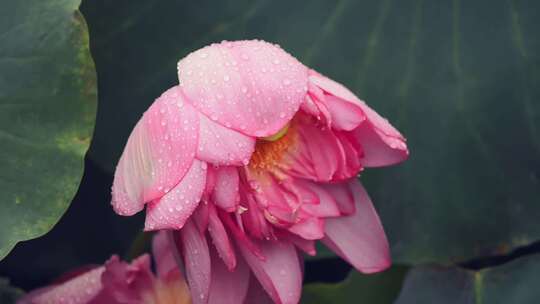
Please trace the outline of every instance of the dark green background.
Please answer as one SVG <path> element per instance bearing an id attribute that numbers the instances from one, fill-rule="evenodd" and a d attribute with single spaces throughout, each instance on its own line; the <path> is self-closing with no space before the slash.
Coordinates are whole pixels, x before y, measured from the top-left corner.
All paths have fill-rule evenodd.
<path id="1" fill-rule="evenodd" d="M 53 262 L 30 286 L 79 263 L 103 261 L 109 253 L 127 250 L 134 231 L 140 229 L 140 218 L 130 219 L 118 218 L 108 210 L 109 190 L 112 172 L 130 131 L 143 112 L 160 93 L 176 83 L 176 62 L 189 52 L 215 41 L 258 38 L 278 43 L 303 62 L 347 86 L 402 131 L 408 140 L 412 157 L 402 165 L 390 168 L 366 170 L 361 178 L 378 209 L 389 238 L 395 263 L 405 265 L 379 277 L 352 276 L 343 286 L 311 287 L 306 301 L 316 303 L 325 297 L 311 291 L 320 289 L 347 295 L 349 290 L 387 291 L 385 300 L 372 300 L 365 303 L 389 303 L 399 292 L 407 267 L 411 267 L 398 303 L 416 303 L 407 297 L 423 287 L 436 296 L 451 294 L 470 280 L 471 271 L 455 267 L 486 268 L 477 273 L 525 278 L 520 288 L 533 289 L 540 284 L 540 278 L 519 271 L 520 263 L 534 263 L 522 255 L 538 252 L 538 246 L 530 245 L 540 239 L 540 52 L 540 3 L 536 1 L 485 0 L 467 1 L 388 0 L 328 1 L 165 1 L 161 0 L 129 1 L 83 1 L 82 11 L 89 26 L 91 52 L 97 68 L 99 106 L 94 137 L 87 160 L 90 165 L 77 198 L 67 216 L 53 232 L 49 244 L 62 244 L 69 262 Z M 334 281 L 345 276 L 346 267 L 339 276 L 326 262 L 310 261 L 307 270 L 307 281 Z M 31 247 L 31 243 L 22 246 L 0 265 L 0 273 L 17 277 L 14 267 Z M 484 304 L 499 288 L 514 288 L 505 280 L 481 291 Z M 83 209 L 94 217 L 103 212 L 104 226 L 80 217 Z M 434 276 L 427 264 L 445 268 Z M 88 242 L 76 241 L 77 231 L 90 238 Z M 440 282 L 446 290 L 440 291 L 430 283 Z M 499 258 L 523 246 L 509 258 Z M 491 272 L 490 267 L 503 263 Z"/>

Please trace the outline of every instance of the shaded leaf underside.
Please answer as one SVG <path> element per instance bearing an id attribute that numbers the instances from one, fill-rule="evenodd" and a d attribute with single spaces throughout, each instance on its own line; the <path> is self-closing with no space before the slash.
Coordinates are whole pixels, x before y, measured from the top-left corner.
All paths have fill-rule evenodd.
<path id="1" fill-rule="evenodd" d="M 395 304 L 426 304 L 430 303 L 447 304 L 482 304 L 486 303 L 493 304 L 520 303 L 527 304 L 538 303 L 540 296 L 538 273 L 540 272 L 540 255 L 534 255 L 515 260 L 504 265 L 475 272 L 457 268 L 427 267 L 418 267 L 410 271 L 406 279 L 399 297 Z"/>

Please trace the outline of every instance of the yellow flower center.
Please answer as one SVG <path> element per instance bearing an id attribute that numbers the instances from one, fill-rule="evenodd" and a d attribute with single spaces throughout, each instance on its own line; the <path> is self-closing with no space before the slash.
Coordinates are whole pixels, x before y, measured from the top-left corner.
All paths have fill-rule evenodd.
<path id="1" fill-rule="evenodd" d="M 255 171 L 270 170 L 282 161 L 283 157 L 296 140 L 297 135 L 293 126 L 287 125 L 275 134 L 271 136 L 258 139 L 256 143 L 255 150 L 252 155 L 249 165 L 249 168 Z"/>

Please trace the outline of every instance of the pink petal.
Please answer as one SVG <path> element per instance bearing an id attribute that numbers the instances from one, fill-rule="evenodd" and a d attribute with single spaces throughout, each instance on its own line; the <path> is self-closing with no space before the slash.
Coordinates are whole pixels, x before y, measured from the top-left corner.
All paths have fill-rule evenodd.
<path id="1" fill-rule="evenodd" d="M 234 165 L 241 166 L 248 163 L 255 146 L 255 139 L 249 136 L 244 135 L 238 132 L 220 125 L 212 121 L 201 113 L 199 117 L 200 122 L 199 145 L 196 156 L 200 159 L 216 165 Z"/>
<path id="2" fill-rule="evenodd" d="M 247 189 L 243 189 L 243 193 L 252 193 L 257 202 L 260 206 L 267 207 L 270 205 L 278 206 L 284 208 L 290 208 L 286 197 L 285 196 L 286 192 L 280 184 L 283 180 L 279 180 L 269 172 L 256 172 L 249 170 L 245 170 L 245 177 L 248 182 L 244 184 Z"/>
<path id="3" fill-rule="evenodd" d="M 391 262 L 388 244 L 382 225 L 369 197 L 359 181 L 352 179 L 349 184 L 354 195 L 356 206 L 356 212 L 351 216 L 336 218 L 327 218 L 325 229 L 326 237 L 321 241 L 358 270 L 365 273 L 371 273 L 381 271 L 389 267 Z"/>
<path id="4" fill-rule="evenodd" d="M 294 202 L 292 206 L 296 207 L 302 205 L 307 205 L 305 204 L 314 205 L 320 203 L 319 197 L 316 192 L 312 187 L 311 182 L 302 179 L 290 178 L 288 179 L 280 179 L 278 183 L 285 191 L 292 193 L 294 196 Z"/>
<path id="5" fill-rule="evenodd" d="M 249 249 L 244 246 L 242 242 L 237 242 L 240 250 L 253 273 L 274 302 L 280 304 L 297 304 L 300 298 L 302 283 L 302 273 L 297 253 L 293 244 L 276 241 L 256 241 L 266 259 L 263 261 L 253 254 Z"/>
<path id="6" fill-rule="evenodd" d="M 383 135 L 380 131 L 372 129 L 371 125 L 364 123 L 352 133 L 360 143 L 364 154 L 360 161 L 364 167 L 376 167 L 387 166 L 399 163 L 407 159 L 409 154 L 406 146 L 403 140 L 396 138 Z"/>
<path id="7" fill-rule="evenodd" d="M 216 172 L 219 167 L 212 166 L 208 168 L 207 169 L 206 186 L 204 192 L 204 200 L 208 200 L 214 189 L 216 181 Z"/>
<path id="8" fill-rule="evenodd" d="M 186 173 L 190 167 L 194 157 L 198 139 L 198 115 L 191 105 L 184 103 L 178 88 L 174 87 L 164 93 L 155 101 L 137 124 L 129 138 L 123 153 L 116 169 L 112 194 L 112 205 L 117 213 L 123 215 L 132 215 L 143 209 L 144 203 L 157 199 L 164 195 L 167 189 L 174 187 Z"/>
<path id="9" fill-rule="evenodd" d="M 137 258 L 130 264 L 120 261 L 118 257 L 114 256 L 105 264 L 106 271 L 102 274 L 102 283 L 104 287 L 104 293 L 100 294 L 96 303 L 132 303 L 140 301 L 141 295 L 152 291 L 155 278 L 151 270 L 150 256 L 145 254 Z M 113 301 L 108 298 L 113 298 L 117 301 Z"/>
<path id="10" fill-rule="evenodd" d="M 342 215 L 352 215 L 355 211 L 355 198 L 349 186 L 349 182 L 342 182 L 344 183 L 326 184 L 318 184 L 319 189 L 325 190 L 333 199 L 336 204 Z"/>
<path id="11" fill-rule="evenodd" d="M 246 301 L 242 304 L 273 304 L 275 303 L 269 296 L 261 285 L 257 279 L 257 278 L 252 275 L 250 277 L 248 293 L 246 296 Z"/>
<path id="12" fill-rule="evenodd" d="M 164 229 L 180 229 L 191 215 L 198 205 L 205 188 L 206 172 L 207 168 L 207 164 L 198 160 L 194 160 L 191 167 L 182 180 L 170 191 L 161 198 L 150 203 L 147 208 L 145 226 L 145 231 Z"/>
<path id="13" fill-rule="evenodd" d="M 247 135 L 261 137 L 273 135 L 283 128 L 296 112 L 303 100 L 307 90 L 307 68 L 290 55 L 277 46 L 261 41 L 245 41 L 225 42 L 208 46 L 190 54 L 178 63 L 180 85 L 189 101 L 201 112 L 222 125 L 234 129 Z"/>
<path id="14" fill-rule="evenodd" d="M 314 217 L 310 217 L 305 219 L 304 219 L 297 223 L 291 226 L 288 230 L 293 233 L 298 235 L 303 238 L 309 240 L 316 240 L 324 238 L 324 220 Z"/>
<path id="15" fill-rule="evenodd" d="M 240 259 L 237 266 L 233 271 L 227 268 L 214 250 L 211 250 L 212 273 L 210 294 L 208 304 L 224 304 L 243 303 L 244 300 L 247 294 L 249 282 L 250 272 L 248 267 L 244 261 Z"/>
<path id="16" fill-rule="evenodd" d="M 291 126 L 296 134 L 295 141 L 291 144 L 292 148 L 290 152 L 285 155 L 284 160 L 279 164 L 281 168 L 291 176 L 318 181 L 337 181 L 347 179 L 356 175 L 363 169 L 359 159 L 363 156 L 362 152 L 362 148 L 357 138 L 352 135 L 347 131 L 341 131 L 330 128 L 326 124 L 302 111 L 296 117 Z"/>
<path id="17" fill-rule="evenodd" d="M 346 111 L 343 104 L 337 105 L 336 101 L 340 99 L 358 107 L 366 119 L 360 126 L 360 141 L 364 150 L 365 156 L 362 163 L 366 166 L 381 166 L 394 164 L 405 160 L 408 156 L 408 152 L 404 137 L 385 119 L 378 114 L 346 88 L 340 84 L 314 71 L 310 71 L 309 81 L 325 91 L 328 95 L 325 96 L 326 103 L 331 109 L 332 117 L 337 114 L 344 115 Z M 347 124 L 346 130 L 351 130 L 352 124 Z M 378 156 L 382 152 L 385 157 Z M 338 111 L 336 107 L 344 108 Z M 328 98 L 333 95 L 336 98 Z M 355 112 L 350 109 L 350 113 Z"/>
<path id="18" fill-rule="evenodd" d="M 361 146 L 358 141 L 353 138 L 350 132 L 335 132 L 335 134 L 338 139 L 339 146 L 342 154 L 340 165 L 334 177 L 337 180 L 344 180 L 357 175 L 363 170 L 363 166 L 361 160 L 364 155 L 363 150 Z"/>
<path id="19" fill-rule="evenodd" d="M 305 98 L 304 102 L 301 105 L 300 109 L 304 112 L 311 115 L 312 116 L 316 117 L 320 115 L 320 111 L 315 103 L 315 101 L 309 96 L 311 95 L 307 95 Z"/>
<path id="20" fill-rule="evenodd" d="M 324 104 L 327 108 L 330 114 L 332 123 L 332 127 L 339 130 L 344 130 L 349 131 L 355 129 L 362 122 L 366 119 L 361 109 L 357 106 L 353 104 L 331 95 L 326 95 Z"/>
<path id="21" fill-rule="evenodd" d="M 255 212 L 246 212 L 242 213 L 241 217 L 244 229 L 248 234 L 257 238 L 266 238 L 270 237 L 272 232 L 270 223 L 266 220 L 264 212 L 258 212 L 259 207 L 256 201 L 252 195 L 245 195 L 244 201 L 246 202 L 244 206 L 248 210 L 252 210 Z"/>
<path id="22" fill-rule="evenodd" d="M 203 234 L 205 233 L 208 227 L 209 223 L 209 206 L 208 202 L 203 202 L 205 203 L 200 203 L 198 207 L 192 215 L 192 217 L 191 217 L 194 221 L 196 225 L 199 230 Z"/>
<path id="23" fill-rule="evenodd" d="M 186 269 L 186 275 L 192 296 L 193 304 L 203 304 L 207 303 L 210 289 L 211 271 L 211 263 L 208 245 L 205 237 L 200 232 L 192 221 L 187 221 L 185 225 L 180 231 L 181 239 L 182 243 L 184 260 Z"/>
<path id="24" fill-rule="evenodd" d="M 306 212 L 313 216 L 320 217 L 335 217 L 341 215 L 338 205 L 332 196 L 323 188 L 316 183 L 306 182 L 310 189 L 316 193 L 319 199 L 319 204 L 303 204 L 301 209 Z"/>
<path id="25" fill-rule="evenodd" d="M 237 243 L 242 243 L 242 246 L 248 249 L 253 254 L 261 260 L 266 260 L 262 253 L 260 248 L 244 233 L 243 229 L 241 230 L 233 221 L 230 214 L 219 210 L 220 218 L 225 225 L 232 234 L 234 238 Z"/>
<path id="26" fill-rule="evenodd" d="M 312 123 L 303 123 L 298 129 L 302 139 L 299 145 L 308 150 L 311 157 L 311 161 L 316 175 L 310 178 L 317 181 L 331 181 L 339 165 L 339 160 L 341 156 L 338 145 L 337 140 L 332 131 L 327 128 L 317 126 Z"/>
<path id="27" fill-rule="evenodd" d="M 297 114 L 290 127 L 290 148 L 282 157 L 281 161 L 276 164 L 280 169 L 288 175 L 299 178 L 323 182 L 344 180 L 356 176 L 363 167 L 358 159 L 362 156 L 361 145 L 355 137 L 349 134 L 350 132 L 334 130 L 314 117 L 302 111 Z"/>
<path id="28" fill-rule="evenodd" d="M 234 167 L 221 167 L 215 171 L 215 183 L 213 195 L 213 200 L 216 205 L 226 211 L 231 212 L 235 211 L 237 207 L 239 199 L 239 182 L 238 169 Z"/>
<path id="29" fill-rule="evenodd" d="M 63 303 L 83 304 L 90 303 L 102 290 L 101 277 L 106 268 L 102 266 L 86 272 L 64 283 L 39 289 L 27 294 L 17 301 L 18 304 L 45 304 L 52 303 L 65 304 Z"/>
<path id="30" fill-rule="evenodd" d="M 179 267 L 175 259 L 173 250 L 171 246 L 173 241 L 171 231 L 166 231 L 162 230 L 154 234 L 152 242 L 152 252 L 154 259 L 156 263 L 156 267 L 157 273 L 159 277 L 164 278 L 171 272 L 179 268 Z"/>
<path id="31" fill-rule="evenodd" d="M 317 87 L 321 89 L 329 95 L 332 95 L 341 99 L 357 105 L 361 108 L 364 106 L 362 101 L 359 100 L 358 97 L 349 90 L 344 86 L 337 82 L 313 70 L 309 70 L 309 81 Z M 318 99 L 322 101 L 319 94 Z"/>
<path id="32" fill-rule="evenodd" d="M 216 248 L 217 252 L 229 270 L 232 271 L 236 266 L 237 262 L 234 250 L 229 238 L 228 234 L 223 224 L 219 218 L 216 211 L 213 206 L 209 206 L 209 227 L 208 231 Z"/>
<path id="33" fill-rule="evenodd" d="M 284 230 L 277 230 L 276 235 L 280 240 L 292 243 L 293 244 L 301 250 L 307 254 L 311 256 L 316 256 L 315 241 L 311 240 L 307 240 L 297 235 Z"/>

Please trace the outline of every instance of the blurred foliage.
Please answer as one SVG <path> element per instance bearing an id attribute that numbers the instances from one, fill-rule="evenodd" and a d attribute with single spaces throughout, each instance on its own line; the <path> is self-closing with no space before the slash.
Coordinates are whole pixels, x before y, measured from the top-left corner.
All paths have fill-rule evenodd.
<path id="1" fill-rule="evenodd" d="M 29 290 L 49 284 L 65 273 L 89 264 L 103 264 L 113 254 L 127 257 L 136 235 L 143 229 L 144 214 L 128 217 L 118 216 L 112 209 L 110 205 L 110 186 L 112 182 L 112 177 L 99 169 L 96 165 L 87 160 L 85 164 L 85 171 L 79 190 L 69 208 L 52 230 L 45 235 L 32 241 L 20 242 L 6 258 L 0 262 L 0 276 L 9 277 L 13 285 Z"/>
<path id="2" fill-rule="evenodd" d="M 0 194 L 0 260 L 4 257 L 18 241 L 35 238 L 49 231 L 65 211 L 77 190 L 83 171 L 83 159 L 90 142 L 95 119 L 96 101 L 96 83 L 94 66 L 89 52 L 87 28 L 84 19 L 77 10 L 80 2 L 76 0 L 33 0 L 29 1 L 0 1 L 0 106 Z"/>
<path id="3" fill-rule="evenodd" d="M 11 286 L 8 280 L 0 277 L 0 303 L 6 303 L 4 304 L 13 303 L 23 294 L 22 290 L 19 289 Z"/>
<path id="4" fill-rule="evenodd" d="M 304 285 L 304 287 L 301 304 L 307 304 L 348 303 L 368 303 L 379 304 L 392 303 L 400 291 L 402 281 L 407 271 L 407 267 L 395 266 L 381 273 L 367 275 L 352 271 L 347 278 L 343 282 L 334 284 L 317 283 Z"/>
<path id="5" fill-rule="evenodd" d="M 535 304 L 540 302 L 539 276 L 540 270 L 540 255 L 533 255 L 517 259 L 504 265 L 475 272 L 459 268 L 421 267 L 411 270 L 406 278 L 403 288 L 396 304 L 430 304 L 434 303 L 443 304 L 507 304 L 511 303 L 522 304 Z"/>

